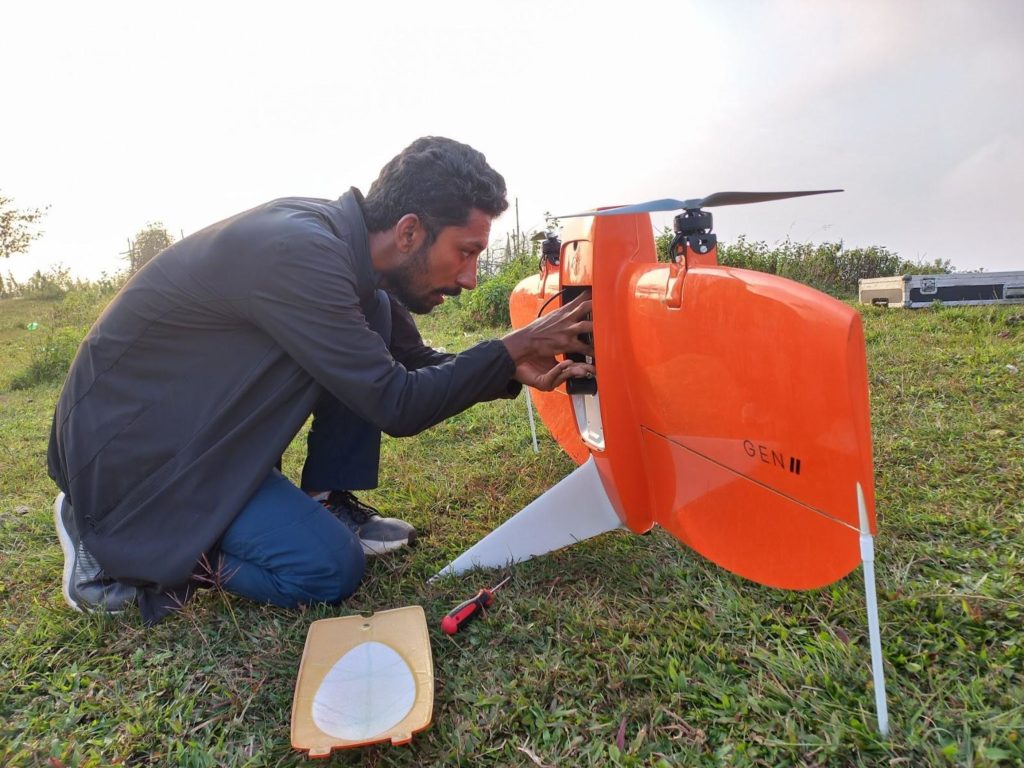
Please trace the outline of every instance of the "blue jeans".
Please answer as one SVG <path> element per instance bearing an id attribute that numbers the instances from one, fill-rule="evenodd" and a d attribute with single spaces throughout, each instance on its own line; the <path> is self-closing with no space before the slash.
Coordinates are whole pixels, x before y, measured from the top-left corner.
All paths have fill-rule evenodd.
<path id="1" fill-rule="evenodd" d="M 314 409 L 300 489 L 274 468 L 228 528 L 220 542 L 221 581 L 227 591 L 261 602 L 287 607 L 319 602 L 337 603 L 349 597 L 359 585 L 366 565 L 358 536 L 319 503 L 310 498 L 306 491 L 357 490 L 377 487 L 381 430 L 352 413 L 345 405 L 325 391 Z M 390 343 L 391 315 L 387 294 L 379 290 L 376 310 L 368 314 L 368 325 Z"/>
<path id="2" fill-rule="evenodd" d="M 352 595 L 362 579 L 365 563 L 361 545 L 357 536 L 320 503 L 314 500 L 274 469 L 228 528 L 220 543 L 220 568 L 222 583 L 226 590 L 256 601 L 287 607 L 320 602 L 337 603 Z"/>

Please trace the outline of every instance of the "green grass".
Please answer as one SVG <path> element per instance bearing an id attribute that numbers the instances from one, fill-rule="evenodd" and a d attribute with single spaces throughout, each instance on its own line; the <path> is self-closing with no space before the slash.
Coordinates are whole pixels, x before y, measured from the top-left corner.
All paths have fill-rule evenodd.
<path id="1" fill-rule="evenodd" d="M 136 615 L 112 618 L 74 614 L 63 604 L 59 588 L 62 558 L 49 515 L 54 489 L 45 474 L 46 440 L 58 383 L 0 394 L 0 765 L 289 766 L 307 762 L 288 744 L 291 697 L 308 624 L 319 618 L 418 604 L 428 613 L 436 682 L 433 725 L 406 747 L 377 746 L 334 755 L 329 764 L 397 766 L 670 765 L 971 766 L 1024 765 L 1024 307 L 864 311 L 872 394 L 880 536 L 877 541 L 879 598 L 893 735 L 883 740 L 875 728 L 860 570 L 829 588 L 801 593 L 776 591 L 743 581 L 702 559 L 659 531 L 645 537 L 614 533 L 517 567 L 488 616 L 451 639 L 438 630 L 443 613 L 498 576 L 484 573 L 429 586 L 424 581 L 446 562 L 571 470 L 572 464 L 547 438 L 533 455 L 522 399 L 481 405 L 415 438 L 385 441 L 381 488 L 367 498 L 421 528 L 422 542 L 410 552 L 373 561 L 359 594 L 343 607 L 286 611 L 215 593 L 204 593 L 181 613 L 146 631 Z M 30 362 L 33 342 L 23 325 L 45 313 L 43 304 L 0 301 L 0 354 L 6 384 Z M 454 351 L 483 337 L 456 330 L 450 318 L 425 319 L 423 336 Z M 299 443 L 286 455 L 285 470 L 295 476 L 302 456 Z"/>

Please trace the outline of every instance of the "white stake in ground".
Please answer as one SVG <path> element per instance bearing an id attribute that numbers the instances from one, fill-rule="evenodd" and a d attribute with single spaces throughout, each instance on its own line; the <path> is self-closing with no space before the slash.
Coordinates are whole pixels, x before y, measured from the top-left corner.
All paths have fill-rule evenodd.
<path id="1" fill-rule="evenodd" d="M 525 392 L 528 417 L 531 433 L 533 449 L 534 453 L 539 453 L 539 449 L 536 431 L 533 404 L 529 386 L 524 387 Z"/>
<path id="2" fill-rule="evenodd" d="M 884 736 L 888 736 L 888 716 L 878 612 L 874 565 L 874 547 L 868 519 L 866 504 L 861 486 L 858 482 L 856 487 L 860 527 L 860 548 L 863 565 L 871 658 L 872 673 L 879 732 Z"/>

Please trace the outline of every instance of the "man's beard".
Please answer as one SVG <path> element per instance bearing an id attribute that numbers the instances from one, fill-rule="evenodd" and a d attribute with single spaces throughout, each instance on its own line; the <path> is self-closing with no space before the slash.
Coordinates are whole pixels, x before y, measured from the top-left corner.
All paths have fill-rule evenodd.
<path id="1" fill-rule="evenodd" d="M 410 256 L 407 261 L 382 277 L 381 283 L 383 287 L 413 313 L 427 314 L 437 305 L 432 299 L 434 292 L 456 297 L 462 290 L 458 288 L 444 288 L 419 292 L 416 288 L 418 282 L 426 287 L 429 273 L 428 264 L 429 244 L 425 243 Z"/>

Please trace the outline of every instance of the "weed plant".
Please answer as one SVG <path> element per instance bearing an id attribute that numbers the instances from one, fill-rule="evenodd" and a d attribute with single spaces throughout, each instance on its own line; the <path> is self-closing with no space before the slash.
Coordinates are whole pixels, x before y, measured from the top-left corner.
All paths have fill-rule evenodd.
<path id="1" fill-rule="evenodd" d="M 572 463 L 541 430 L 541 453 L 532 453 L 523 398 L 481 405 L 413 438 L 384 441 L 381 487 L 364 498 L 418 526 L 422 539 L 411 551 L 373 560 L 358 595 L 341 607 L 315 606 L 295 611 L 259 606 L 211 589 L 153 629 L 145 629 L 134 612 L 116 618 L 72 613 L 60 597 L 62 558 L 49 511 L 55 490 L 45 473 L 46 440 L 60 377 L 0 396 L 0 764 L 12 766 L 301 766 L 308 762 L 288 744 L 291 697 L 307 628 L 315 619 L 417 604 L 427 610 L 436 679 L 433 725 L 405 747 L 377 746 L 336 754 L 329 765 L 414 766 L 1018 766 L 1024 761 L 1024 310 L 1010 307 L 911 310 L 862 308 L 869 358 L 879 520 L 877 547 L 880 609 L 892 732 L 886 739 L 876 733 L 860 570 L 831 586 L 807 592 L 785 592 L 754 585 L 712 565 L 660 531 L 644 536 L 613 533 L 516 567 L 489 613 L 452 638 L 441 633 L 438 622 L 451 607 L 504 574 L 485 572 L 428 584 L 428 576 L 572 470 Z M 0 353 L 5 371 L 22 370 L 31 360 L 29 324 L 52 304 L 0 300 Z M 503 330 L 467 331 L 453 312 L 423 321 L 423 334 L 436 345 L 456 351 Z M 296 477 L 304 453 L 301 434 L 285 456 L 285 472 Z"/>

